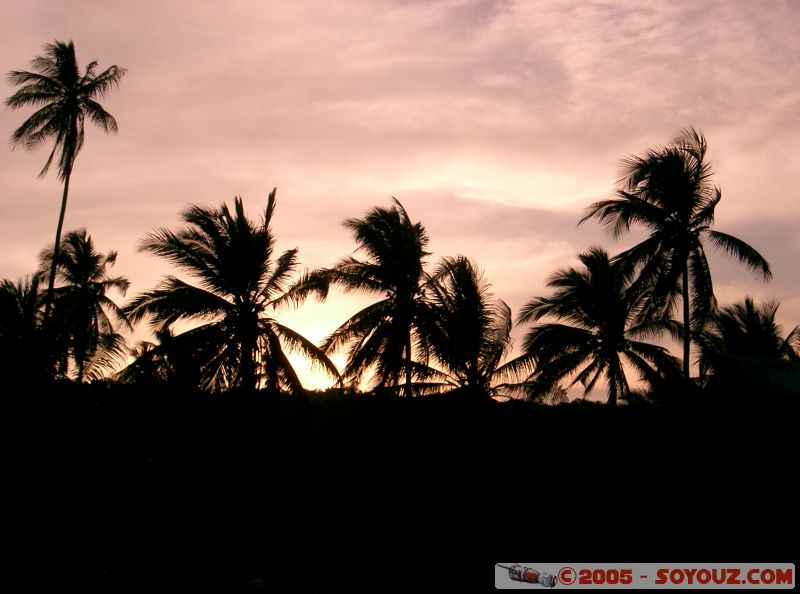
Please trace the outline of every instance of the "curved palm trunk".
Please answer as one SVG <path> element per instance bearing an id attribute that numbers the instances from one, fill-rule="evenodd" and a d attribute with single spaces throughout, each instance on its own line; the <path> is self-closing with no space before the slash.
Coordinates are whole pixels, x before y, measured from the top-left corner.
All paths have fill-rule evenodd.
<path id="1" fill-rule="evenodd" d="M 688 381 L 690 378 L 690 353 L 691 339 L 690 316 L 689 285 L 688 258 L 684 262 L 682 274 L 682 289 L 683 293 L 682 298 L 684 326 L 683 353 L 683 368 L 684 376 Z"/>
<path id="2" fill-rule="evenodd" d="M 47 292 L 45 300 L 45 305 L 44 324 L 47 325 L 50 319 L 50 315 L 53 298 L 57 263 L 59 259 L 60 249 L 60 243 L 68 196 L 71 173 L 72 168 L 71 166 L 66 170 L 62 199 L 53 252 Z"/>

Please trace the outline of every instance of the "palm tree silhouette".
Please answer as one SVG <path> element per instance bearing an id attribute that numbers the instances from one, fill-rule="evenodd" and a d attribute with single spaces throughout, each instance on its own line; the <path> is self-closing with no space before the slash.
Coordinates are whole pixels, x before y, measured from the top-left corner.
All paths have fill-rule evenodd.
<path id="1" fill-rule="evenodd" d="M 195 390 L 202 384 L 202 371 L 198 363 L 204 356 L 202 345 L 185 341 L 180 336 L 176 336 L 169 327 L 155 329 L 155 341 L 141 340 L 129 350 L 129 356 L 134 360 L 116 375 L 117 380 L 124 383 L 143 385 L 170 385 L 185 393 Z"/>
<path id="2" fill-rule="evenodd" d="M 124 354 L 125 341 L 118 331 L 120 327 L 131 328 L 124 313 L 108 295 L 111 290 L 118 290 L 123 296 L 131 283 L 124 277 L 108 277 L 107 268 L 115 264 L 117 256 L 115 250 L 104 254 L 97 252 L 91 237 L 84 228 L 66 234 L 62 240 L 56 261 L 52 249 L 45 249 L 40 256 L 42 271 L 55 268 L 60 285 L 54 292 L 54 314 L 55 326 L 62 336 L 66 346 L 62 368 L 67 371 L 66 363 L 68 355 L 73 359 L 76 379 L 79 383 L 88 377 L 94 379 L 114 365 L 115 360 Z"/>
<path id="3" fill-rule="evenodd" d="M 70 179 L 76 157 L 84 142 L 84 122 L 87 116 L 107 133 L 115 133 L 119 130 L 116 121 L 97 101 L 113 88 L 118 86 L 126 71 L 115 64 L 97 75 L 97 62 L 92 60 L 81 74 L 72 41 L 64 42 L 56 40 L 51 44 L 44 44 L 43 55 L 35 57 L 31 63 L 33 71 L 11 71 L 8 76 L 11 83 L 22 87 L 4 102 L 11 110 L 29 106 L 38 108 L 12 135 L 12 146 L 22 145 L 29 150 L 53 138 L 54 147 L 38 177 L 44 177 L 57 154 L 58 176 L 63 182 L 63 192 L 53 251 L 57 261 L 68 195 Z M 50 271 L 45 310 L 45 321 L 49 319 L 56 274 L 54 266 Z"/>
<path id="4" fill-rule="evenodd" d="M 627 363 L 639 372 L 642 380 L 654 384 L 677 370 L 677 362 L 665 348 L 639 341 L 662 330 L 662 320 L 638 321 L 640 299 L 632 282 L 632 273 L 619 261 L 611 261 L 603 248 L 594 247 L 578 256 L 583 267 L 557 270 L 546 284 L 555 290 L 551 296 L 534 298 L 523 307 L 518 317 L 518 324 L 536 322 L 547 316 L 569 324 L 550 322 L 536 325 L 528 331 L 523 344 L 524 355 L 535 360 L 536 370 L 530 379 L 542 386 L 552 386 L 574 374 L 571 385 L 581 382 L 587 395 L 604 374 L 608 387 L 608 404 L 612 406 L 630 390 L 622 362 Z"/>
<path id="5" fill-rule="evenodd" d="M 800 326 L 796 326 L 784 337 L 782 327 L 775 320 L 779 304 L 775 301 L 766 301 L 757 307 L 751 297 L 746 297 L 743 301 L 722 308 L 710 316 L 705 327 L 698 335 L 698 341 L 700 348 L 700 363 L 701 377 L 714 372 L 722 359 L 730 355 L 771 359 L 800 360 Z"/>
<path id="6" fill-rule="evenodd" d="M 167 384 L 172 382 L 175 375 L 175 367 L 172 362 L 172 353 L 180 353 L 170 343 L 174 336 L 170 328 L 163 328 L 156 332 L 156 342 L 142 340 L 129 349 L 129 354 L 134 360 L 117 374 L 116 379 L 124 383 L 143 384 Z"/>
<path id="7" fill-rule="evenodd" d="M 383 299 L 359 311 L 332 333 L 322 345 L 328 353 L 347 347 L 347 360 L 343 375 L 349 382 L 358 383 L 368 370 L 375 368 L 374 386 L 382 388 L 389 385 L 401 385 L 400 376 L 404 377 L 403 390 L 406 397 L 413 396 L 412 380 L 415 369 L 423 369 L 413 361 L 414 342 L 418 339 L 417 320 L 423 302 L 424 266 L 428 237 L 422 223 L 412 223 L 402 204 L 393 197 L 394 205 L 390 208 L 375 207 L 363 219 L 349 218 L 343 224 L 352 232 L 358 246 L 357 250 L 366 256 L 362 259 L 351 256 L 344 258 L 331 268 L 316 270 L 304 277 L 291 291 L 295 299 L 300 300 L 313 292 L 324 301 L 331 285 L 337 285 L 350 291 L 384 295 Z"/>
<path id="8" fill-rule="evenodd" d="M 594 216 L 609 229 L 615 238 L 629 230 L 632 224 L 639 224 L 652 231 L 647 239 L 618 256 L 638 269 L 640 287 L 647 287 L 652 298 L 645 309 L 646 315 L 673 309 L 677 295 L 682 295 L 683 319 L 683 372 L 686 379 L 690 377 L 690 347 L 694 330 L 702 328 L 705 318 L 716 306 L 710 270 L 703 243 L 705 239 L 768 279 L 772 276 L 769 264 L 753 247 L 736 237 L 711 229 L 715 209 L 722 197 L 720 189 L 711 183 L 712 169 L 706 158 L 707 141 L 699 131 L 688 127 L 667 147 L 647 151 L 641 156 L 631 156 L 623 160 L 624 175 L 614 198 L 593 203 L 580 224 Z"/>
<path id="9" fill-rule="evenodd" d="M 43 303 L 43 293 L 40 286 L 43 277 L 40 272 L 17 280 L 3 279 L 0 283 L 0 375 L 7 379 L 11 377 L 24 378 L 41 377 L 45 375 L 45 370 L 50 359 L 44 352 L 49 345 L 43 338 L 41 332 L 41 322 Z"/>
<path id="10" fill-rule="evenodd" d="M 216 390 L 228 388 L 256 389 L 262 375 L 267 388 L 273 390 L 281 388 L 301 393 L 302 385 L 285 353 L 285 349 L 302 353 L 333 377 L 338 378 L 338 371 L 320 349 L 307 339 L 268 315 L 287 301 L 285 290 L 298 265 L 297 248 L 286 251 L 273 260 L 275 241 L 271 226 L 276 203 L 273 189 L 260 221 L 255 223 L 247 218 L 241 198 L 235 197 L 233 213 L 225 204 L 216 209 L 202 206 L 190 206 L 181 215 L 187 226 L 175 231 L 162 228 L 148 235 L 142 243 L 141 249 L 166 259 L 198 281 L 195 286 L 170 275 L 155 287 L 138 295 L 125 309 L 133 322 L 149 316 L 155 329 L 161 331 L 180 321 L 206 322 L 173 338 L 169 341 L 176 349 L 194 353 L 199 364 L 202 388 Z"/>
<path id="11" fill-rule="evenodd" d="M 454 258 L 443 258 L 425 285 L 425 306 L 419 318 L 421 334 L 426 337 L 426 345 L 447 372 L 446 381 L 450 387 L 464 388 L 470 394 L 490 395 L 496 392 L 495 382 L 502 377 L 506 370 L 500 365 L 512 346 L 510 335 L 512 328 L 511 310 L 504 301 L 494 298 L 490 291 L 490 285 L 469 259 L 461 256 Z"/>

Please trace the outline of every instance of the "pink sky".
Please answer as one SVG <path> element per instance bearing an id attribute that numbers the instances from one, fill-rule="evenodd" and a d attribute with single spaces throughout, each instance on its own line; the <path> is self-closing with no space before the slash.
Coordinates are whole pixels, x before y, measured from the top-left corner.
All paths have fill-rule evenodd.
<path id="1" fill-rule="evenodd" d="M 583 207 L 612 193 L 621 157 L 670 141 L 681 128 L 691 124 L 705 132 L 724 199 L 717 210 L 716 227 L 752 243 L 772 264 L 776 278 L 767 285 L 720 257 L 713 258 L 716 294 L 723 305 L 748 294 L 782 301 L 779 317 L 787 331 L 800 321 L 797 263 L 800 259 L 800 202 L 797 188 L 800 128 L 800 4 L 792 1 L 553 2 L 387 1 L 357 2 L 145 2 L 2 0 L 0 71 L 25 68 L 44 42 L 74 39 L 81 65 L 92 59 L 129 68 L 121 88 L 102 102 L 119 121 L 120 135 L 108 137 L 90 126 L 74 172 L 65 229 L 87 227 L 100 249 L 120 251 L 116 271 L 132 279 L 131 295 L 154 284 L 168 266 L 136 250 L 136 242 L 153 228 L 177 224 L 179 211 L 189 202 L 218 204 L 240 194 L 255 217 L 273 186 L 278 186 L 278 210 L 274 224 L 280 249 L 298 246 L 304 267 L 328 265 L 354 248 L 340 222 L 396 197 L 429 229 L 435 258 L 460 252 L 476 260 L 514 311 L 533 296 L 545 293 L 544 282 L 553 269 L 573 263 L 578 252 L 599 241 L 613 254 L 627 245 L 607 239 L 593 222 L 576 229 Z M 0 151 L 0 277 L 14 278 L 34 270 L 38 252 L 53 240 L 61 189 L 54 175 L 36 180 L 48 152 Z M 284 315 L 287 323 L 317 341 L 353 313 L 364 298 L 340 297 Z M 0 134 L 7 139 L 28 112 L 0 111 Z M 5 84 L 4 98 L 15 89 Z"/>

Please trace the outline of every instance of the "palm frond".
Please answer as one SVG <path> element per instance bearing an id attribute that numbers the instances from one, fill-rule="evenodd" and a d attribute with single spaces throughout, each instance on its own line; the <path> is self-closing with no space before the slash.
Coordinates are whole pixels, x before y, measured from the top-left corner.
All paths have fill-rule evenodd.
<path id="1" fill-rule="evenodd" d="M 273 302 L 276 296 L 284 296 L 288 289 L 287 284 L 291 276 L 296 270 L 298 262 L 298 247 L 285 252 L 275 261 L 272 273 L 266 281 L 262 293 L 268 301 Z"/>
<path id="2" fill-rule="evenodd" d="M 341 325 L 329 336 L 323 341 L 322 348 L 326 353 L 332 353 L 344 347 L 353 341 L 365 336 L 374 330 L 385 325 L 390 304 L 389 300 L 382 300 L 364 308 L 352 316 Z"/>
<path id="3" fill-rule="evenodd" d="M 295 331 L 277 322 L 271 325 L 280 338 L 290 351 L 301 353 L 316 367 L 326 372 L 331 378 L 341 382 L 341 377 L 338 370 L 323 351 L 313 343 Z"/>
<path id="4" fill-rule="evenodd" d="M 735 237 L 728 234 L 713 230 L 709 230 L 705 233 L 714 245 L 743 263 L 751 271 L 760 273 L 764 279 L 770 279 L 772 275 L 771 269 L 769 264 L 759 252 L 745 242 Z"/>
<path id="5" fill-rule="evenodd" d="M 122 335 L 115 333 L 103 333 L 98 338 L 97 344 L 89 360 L 85 363 L 84 374 L 84 378 L 93 381 L 101 379 L 109 375 L 113 372 L 123 363 L 127 355 L 126 341 Z"/>
<path id="6" fill-rule="evenodd" d="M 527 380 L 536 372 L 536 360 L 534 355 L 526 354 L 522 354 L 500 366 L 495 370 L 494 379 L 503 384 L 512 384 Z"/>
<path id="7" fill-rule="evenodd" d="M 273 307 L 278 308 L 283 307 L 286 302 L 289 302 L 296 306 L 302 304 L 308 298 L 313 296 L 321 301 L 325 301 L 331 286 L 331 282 L 328 269 L 316 269 L 311 271 L 306 271 L 299 275 L 295 281 L 290 285 L 282 296 L 272 301 Z"/>
<path id="8" fill-rule="evenodd" d="M 586 215 L 579 221 L 579 225 L 595 217 L 613 238 L 618 238 L 626 231 L 630 230 L 631 225 L 638 223 L 649 227 L 653 227 L 666 220 L 669 215 L 660 207 L 630 192 L 623 190 L 617 190 L 617 198 L 595 202 L 587 208 Z"/>
<path id="9" fill-rule="evenodd" d="M 168 276 L 153 289 L 142 292 L 123 308 L 124 313 L 134 323 L 139 322 L 146 317 L 150 317 L 154 327 L 164 327 L 169 326 L 180 320 L 196 320 L 217 319 L 225 315 L 232 307 L 230 303 L 222 297 L 204 289 L 189 284 L 175 277 Z"/>

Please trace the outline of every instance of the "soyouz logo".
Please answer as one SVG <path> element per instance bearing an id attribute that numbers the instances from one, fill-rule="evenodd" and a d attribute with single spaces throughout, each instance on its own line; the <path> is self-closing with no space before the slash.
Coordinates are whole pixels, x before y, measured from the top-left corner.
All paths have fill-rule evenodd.
<path id="1" fill-rule="evenodd" d="M 497 563 L 495 567 L 495 588 L 526 588 L 528 584 L 551 588 L 555 586 L 573 589 L 701 589 L 705 588 L 724 589 L 793 589 L 795 584 L 795 565 L 790 563 L 776 564 L 696 563 L 674 564 L 609 564 Z"/>
<path id="2" fill-rule="evenodd" d="M 554 587 L 557 580 L 552 574 L 546 572 L 542 572 L 535 569 L 517 564 L 510 566 L 506 566 L 498 564 L 496 566 L 507 570 L 509 579 L 514 581 L 534 584 L 538 584 L 544 587 Z"/>

